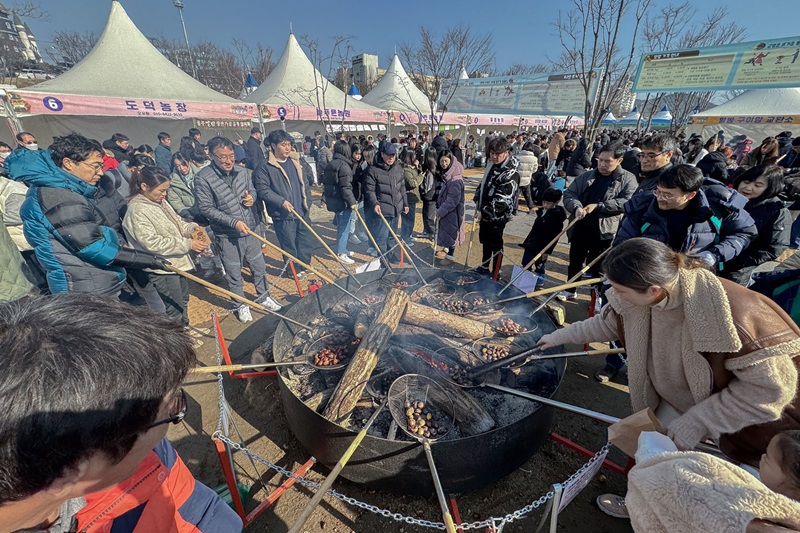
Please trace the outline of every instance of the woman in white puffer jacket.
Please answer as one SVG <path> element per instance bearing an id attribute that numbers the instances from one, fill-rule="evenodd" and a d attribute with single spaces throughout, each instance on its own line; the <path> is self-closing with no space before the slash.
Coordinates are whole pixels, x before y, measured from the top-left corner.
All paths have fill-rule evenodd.
<path id="1" fill-rule="evenodd" d="M 530 211 L 534 206 L 533 196 L 531 192 L 531 181 L 532 175 L 538 171 L 538 158 L 534 152 L 534 146 L 532 142 L 526 142 L 521 151 L 516 155 L 519 162 L 519 169 L 520 181 L 519 188 L 525 200 L 525 203 Z"/>

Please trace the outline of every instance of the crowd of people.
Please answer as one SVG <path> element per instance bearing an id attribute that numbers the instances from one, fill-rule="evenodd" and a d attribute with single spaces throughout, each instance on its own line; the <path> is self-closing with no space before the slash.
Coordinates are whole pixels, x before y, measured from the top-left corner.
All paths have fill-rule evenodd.
<path id="1" fill-rule="evenodd" d="M 482 261 L 474 270 L 485 275 L 500 270 L 506 226 L 514 217 L 532 215 L 521 262 L 533 272 L 536 285 L 544 283 L 553 243 L 569 222 L 568 278 L 575 278 L 594 261 L 586 276 L 607 278 L 596 289 L 601 299 L 597 315 L 541 338 L 543 349 L 566 343 L 611 342 L 625 347 L 627 356 L 611 355 L 595 377 L 602 382 L 614 379 L 626 363 L 633 408 L 652 408 L 679 450 L 690 450 L 703 439 L 715 439 L 729 459 L 754 466 L 772 448 L 772 462 L 785 462 L 787 473 L 781 486 L 764 481 L 767 490 L 797 500 L 800 471 L 790 459 L 797 456 L 800 405 L 797 396 L 800 338 L 793 302 L 779 304 L 747 288 L 755 270 L 800 242 L 800 228 L 789 211 L 800 189 L 800 139 L 785 131 L 758 144 L 740 136 L 726 141 L 722 131 L 708 138 L 606 130 L 589 140 L 579 132 L 488 134 L 481 145 L 473 135 L 462 141 L 447 132 L 404 138 L 315 134 L 300 142 L 281 128 L 265 134 L 255 126 L 244 143 L 217 136 L 203 142 L 201 131 L 192 128 L 174 151 L 169 133 L 159 132 L 155 149 L 146 144 L 134 147 L 122 132 L 102 142 L 74 133 L 57 137 L 43 150 L 31 133 L 21 132 L 14 147 L 0 142 L 0 247 L 10 266 L 0 278 L 0 300 L 17 302 L 0 308 L 0 349 L 20 358 L 36 355 L 36 364 L 46 365 L 74 349 L 86 357 L 131 357 L 129 367 L 153 359 L 164 368 L 164 380 L 146 391 L 147 399 L 129 399 L 125 416 L 109 423 L 110 397 L 126 398 L 123 383 L 107 383 L 102 395 L 87 394 L 62 408 L 101 413 L 97 421 L 66 416 L 62 433 L 116 431 L 115 436 L 63 454 L 32 482 L 27 478 L 38 469 L 9 445 L 0 445 L 0 470 L 17 476 L 0 497 L 0 524 L 12 524 L 11 531 L 61 523 L 65 516 L 80 527 L 113 499 L 121 484 L 166 467 L 166 480 L 189 473 L 163 438 L 165 423 L 181 419 L 186 407 L 179 385 L 193 361 L 187 338 L 189 286 L 182 274 L 199 268 L 206 279 L 224 279 L 230 291 L 245 298 L 243 266 L 250 269 L 258 303 L 276 312 L 282 305 L 271 297 L 262 241 L 270 227 L 286 260 L 296 260 L 296 276 L 303 277 L 318 242 L 311 227 L 312 188 L 320 187 L 323 206 L 334 215 L 336 259 L 345 266 L 355 263 L 350 245 L 368 245 L 367 254 L 387 264 L 399 262 L 395 236 L 410 245 L 419 240 L 431 240 L 440 266 L 453 264 L 457 247 L 466 242 L 466 194 L 472 194 Z M 132 339 L 149 328 L 176 345 L 171 355 L 151 354 Z M 18 404 L 18 415 L 0 431 L 40 440 L 23 419 L 34 406 Z M 78 347 L 75 332 L 61 343 L 47 344 L 67 324 L 90 331 L 98 344 Z M 207 512 L 240 527 L 198 483 L 194 490 Z M 614 516 L 630 515 L 623 499 L 606 496 L 599 505 Z M 67 387 L 78 387 L 80 360 L 64 359 Z M 464 171 L 480 165 L 486 160 L 482 178 L 474 190 L 465 186 Z M 85 315 L 77 325 L 59 314 L 68 306 L 80 306 Z M 113 325 L 131 332 L 120 340 L 104 339 L 102 332 Z M 112 525 L 134 510 L 123 505 L 102 519 Z M 253 321 L 248 305 L 239 304 L 234 313 L 241 322 Z M 167 512 L 170 502 L 153 497 L 154 517 Z M 0 391 L 12 390 L 19 376 L 9 372 Z M 32 448 L 45 450 L 54 438 L 50 435 Z M 578 297 L 574 289 L 558 295 L 565 302 Z M 52 296 L 29 296 L 33 285 Z M 52 494 L 53 484 L 72 488 Z M 74 477 L 72 470 L 89 473 L 87 478 Z M 108 347 L 126 341 L 125 349 Z"/>

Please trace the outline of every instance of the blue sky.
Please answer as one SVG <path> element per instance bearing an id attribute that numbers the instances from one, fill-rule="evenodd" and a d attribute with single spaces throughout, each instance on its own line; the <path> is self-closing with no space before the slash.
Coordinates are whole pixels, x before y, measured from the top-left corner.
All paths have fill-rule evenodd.
<path id="1" fill-rule="evenodd" d="M 387 67 L 397 43 L 415 39 L 420 25 L 443 28 L 455 24 L 469 25 L 477 31 L 492 32 L 497 66 L 501 70 L 515 63 L 545 63 L 548 57 L 556 58 L 562 52 L 553 25 L 560 9 L 567 9 L 572 4 L 567 0 L 554 2 L 507 0 L 500 2 L 465 0 L 446 2 L 410 0 L 403 2 L 353 2 L 305 0 L 293 1 L 257 0 L 184 0 L 184 15 L 190 40 L 210 40 L 227 47 L 235 37 L 254 44 L 260 42 L 274 50 L 276 61 L 284 47 L 291 22 L 296 36 L 309 35 L 319 39 L 324 47 L 331 35 L 352 34 L 355 53 L 378 53 L 380 67 Z M 794 1 L 763 0 L 755 5 L 751 0 L 727 0 L 723 2 L 697 2 L 698 17 L 720 5 L 727 5 L 730 19 L 747 26 L 746 40 L 787 37 L 800 34 L 797 24 L 800 9 Z M 102 33 L 110 7 L 110 0 L 39 0 L 39 4 L 52 15 L 49 22 L 28 21 L 43 52 L 50 46 L 54 33 L 60 30 Z M 161 35 L 173 38 L 182 38 L 178 13 L 171 0 L 122 0 L 123 6 L 142 32 L 149 36 Z M 655 8 L 670 3 L 664 0 L 654 0 Z"/>

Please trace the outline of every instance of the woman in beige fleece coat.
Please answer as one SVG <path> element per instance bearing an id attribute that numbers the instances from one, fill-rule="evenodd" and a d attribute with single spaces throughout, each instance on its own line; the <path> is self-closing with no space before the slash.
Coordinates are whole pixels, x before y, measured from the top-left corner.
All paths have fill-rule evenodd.
<path id="1" fill-rule="evenodd" d="M 627 350 L 629 387 L 633 412 L 650 407 L 668 430 L 668 434 L 680 449 L 690 450 L 706 437 L 718 440 L 720 448 L 731 459 L 755 466 L 773 436 L 781 431 L 800 429 L 800 403 L 797 399 L 800 332 L 792 320 L 771 300 L 727 280 L 718 278 L 696 261 L 670 250 L 666 245 L 649 239 L 635 238 L 613 248 L 602 265 L 612 288 L 607 292 L 608 302 L 598 315 L 542 337 L 538 345 L 547 348 L 567 343 L 621 341 Z M 603 495 L 598 501 L 602 510 L 615 516 L 625 516 L 624 502 Z"/>
<path id="2" fill-rule="evenodd" d="M 170 184 L 169 174 L 157 166 L 146 166 L 137 174 L 132 177 L 130 184 L 131 195 L 129 199 L 127 211 L 123 219 L 123 229 L 131 247 L 154 253 L 165 258 L 176 268 L 183 271 L 192 271 L 195 267 L 189 254 L 191 250 L 201 252 L 207 248 L 208 244 L 191 237 L 198 225 L 194 223 L 186 223 L 165 200 Z M 163 270 L 145 270 L 147 282 L 152 283 L 165 305 L 167 315 L 176 320 L 188 325 L 187 307 L 189 296 L 188 284 L 186 278 L 172 272 Z"/>

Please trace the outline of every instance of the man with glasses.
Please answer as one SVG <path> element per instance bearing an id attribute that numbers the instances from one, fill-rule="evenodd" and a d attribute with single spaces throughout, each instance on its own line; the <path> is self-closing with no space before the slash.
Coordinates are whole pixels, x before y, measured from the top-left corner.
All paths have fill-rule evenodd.
<path id="1" fill-rule="evenodd" d="M 671 136 L 664 134 L 658 134 L 641 141 L 640 146 L 639 160 L 640 172 L 638 178 L 639 185 L 635 193 L 638 194 L 644 192 L 652 192 L 656 187 L 660 175 L 661 175 L 672 167 L 671 160 L 678 149 L 676 140 Z"/>
<path id="2" fill-rule="evenodd" d="M 50 293 L 87 292 L 115 296 L 119 293 L 126 277 L 125 267 L 163 269 L 164 261 L 150 253 L 121 246 L 118 236 L 96 205 L 97 184 L 103 174 L 103 149 L 97 141 L 73 133 L 56 139 L 49 149 L 36 151 L 17 150 L 6 158 L 5 166 L 10 178 L 28 185 L 29 191 L 20 211 L 25 237 L 34 249 L 37 258 L 45 272 Z"/>
<path id="3" fill-rule="evenodd" d="M 196 362 L 191 339 L 177 322 L 143 307 L 133 307 L 94 295 L 74 294 L 51 297 L 28 297 L 0 307 L 0 400 L 5 407 L 0 430 L 0 533 L 27 531 L 112 531 L 120 533 L 173 531 L 186 533 L 242 531 L 241 519 L 210 489 L 196 481 L 165 436 L 171 424 L 181 423 L 187 411 L 187 398 L 180 386 Z"/>
<path id="4" fill-rule="evenodd" d="M 635 177 L 620 166 L 626 149 L 619 141 L 604 146 L 600 149 L 597 160 L 598 168 L 583 173 L 574 179 L 564 194 L 564 208 L 578 221 L 569 232 L 570 244 L 568 274 L 568 280 L 578 274 L 584 266 L 592 261 L 610 247 L 623 215 L 623 208 L 633 195 L 636 188 Z M 577 298 L 577 289 L 563 292 L 557 297 L 563 301 Z M 600 271 L 599 262 L 591 270 L 592 277 L 598 276 Z"/>
<path id="5" fill-rule="evenodd" d="M 366 216 L 366 222 L 378 245 L 380 254 L 389 262 L 399 262 L 399 255 L 396 250 L 390 257 L 386 257 L 387 252 L 396 246 L 396 241 L 389 231 L 390 226 L 396 235 L 401 215 L 409 214 L 409 208 L 402 165 L 397 163 L 397 147 L 392 143 L 387 141 L 382 144 L 379 155 L 376 159 L 374 164 L 369 166 L 365 174 L 363 187 L 364 195 L 364 208 Z M 387 220 L 389 227 L 384 223 L 383 218 Z"/>
<path id="6" fill-rule="evenodd" d="M 308 189 L 309 177 L 305 175 L 299 153 L 293 150 L 293 138 L 284 130 L 273 130 L 268 136 L 267 141 L 271 147 L 268 157 L 258 166 L 253 174 L 253 179 L 259 199 L 265 203 L 268 215 L 273 219 L 273 227 L 282 249 L 307 264 L 311 262 L 312 253 L 316 240 L 308 229 L 297 217 L 302 217 L 305 222 L 312 224 L 309 216 L 311 201 Z"/>
<path id="7" fill-rule="evenodd" d="M 256 301 L 271 310 L 278 311 L 282 306 L 269 296 L 269 287 L 266 276 L 266 267 L 260 241 L 249 232 L 257 230 L 260 221 L 255 200 L 255 188 L 246 168 L 236 165 L 233 144 L 228 138 L 218 136 L 210 139 L 207 144 L 212 163 L 198 171 L 194 179 L 194 192 L 200 214 L 208 219 L 216 240 L 230 291 L 244 298 L 242 268 L 245 261 L 250 267 L 257 296 Z M 242 304 L 236 310 L 237 319 L 245 323 L 253 321 L 249 306 Z"/>

